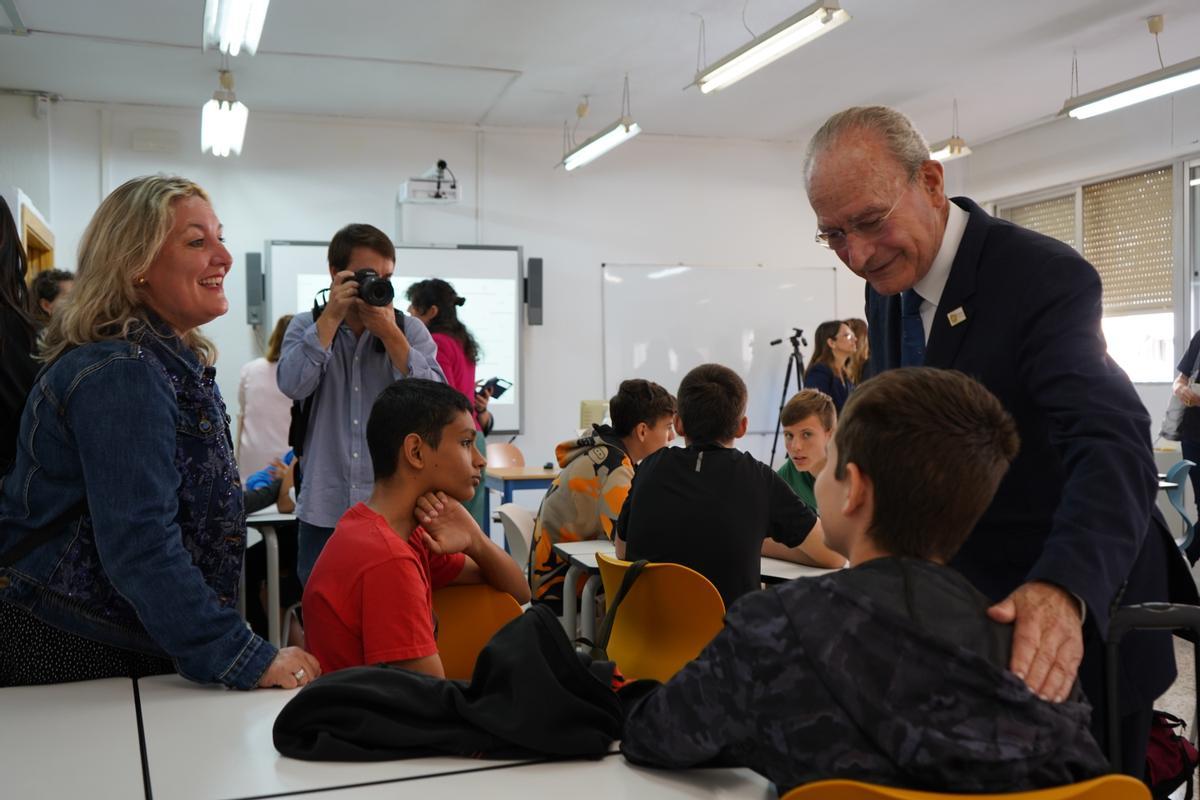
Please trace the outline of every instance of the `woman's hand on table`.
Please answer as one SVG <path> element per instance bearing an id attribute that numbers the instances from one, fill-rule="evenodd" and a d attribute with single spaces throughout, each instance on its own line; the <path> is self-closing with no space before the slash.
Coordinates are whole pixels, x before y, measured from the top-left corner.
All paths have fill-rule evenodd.
<path id="1" fill-rule="evenodd" d="M 278 688 L 291 689 L 303 687 L 321 674 L 320 664 L 314 656 L 298 647 L 285 647 L 280 650 L 258 683 L 259 688 Z"/>

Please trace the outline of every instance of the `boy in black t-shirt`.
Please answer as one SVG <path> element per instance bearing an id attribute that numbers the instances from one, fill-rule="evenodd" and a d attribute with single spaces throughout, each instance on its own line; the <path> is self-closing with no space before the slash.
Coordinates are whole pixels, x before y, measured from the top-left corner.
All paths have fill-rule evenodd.
<path id="1" fill-rule="evenodd" d="M 760 556 L 765 555 L 828 568 L 842 567 L 845 558 L 826 548 L 818 517 L 771 468 L 732 446 L 746 431 L 747 389 L 740 377 L 727 367 L 706 363 L 691 370 L 682 380 L 677 398 L 676 432 L 686 439 L 686 448 L 663 448 L 640 463 L 617 523 L 617 552 L 620 557 L 683 564 L 705 575 L 718 589 L 727 607 L 743 595 L 760 587 Z"/>

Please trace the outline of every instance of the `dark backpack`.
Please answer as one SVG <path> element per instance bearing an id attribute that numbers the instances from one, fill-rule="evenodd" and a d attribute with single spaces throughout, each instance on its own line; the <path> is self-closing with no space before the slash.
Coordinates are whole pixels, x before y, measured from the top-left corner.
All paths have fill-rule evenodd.
<path id="1" fill-rule="evenodd" d="M 1146 781 L 1149 785 L 1154 798 L 1167 798 L 1180 786 L 1187 784 L 1185 800 L 1192 800 L 1191 776 L 1200 762 L 1200 753 L 1182 732 L 1187 726 L 1183 720 L 1166 712 L 1154 710 L 1146 757 Z"/>

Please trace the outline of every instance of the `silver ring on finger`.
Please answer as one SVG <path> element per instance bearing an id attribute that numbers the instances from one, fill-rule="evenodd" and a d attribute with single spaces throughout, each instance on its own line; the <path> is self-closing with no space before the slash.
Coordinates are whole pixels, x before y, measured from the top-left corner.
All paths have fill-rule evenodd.
<path id="1" fill-rule="evenodd" d="M 306 674 L 305 668 L 301 668 L 293 673 L 294 678 L 298 681 L 302 681 Z"/>

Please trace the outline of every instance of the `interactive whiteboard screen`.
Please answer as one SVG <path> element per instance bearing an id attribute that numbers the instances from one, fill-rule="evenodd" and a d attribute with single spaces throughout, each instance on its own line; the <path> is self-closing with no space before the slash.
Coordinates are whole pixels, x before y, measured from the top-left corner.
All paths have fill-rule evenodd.
<path id="1" fill-rule="evenodd" d="M 787 340 L 795 327 L 803 330 L 811 346 L 813 332 L 819 323 L 835 318 L 835 270 L 831 268 L 718 267 L 675 265 L 603 265 L 602 270 L 604 377 L 607 398 L 612 396 L 623 379 L 638 377 L 653 380 L 675 394 L 684 375 L 698 364 L 716 362 L 732 368 L 747 383 L 749 430 L 751 434 L 772 434 L 775 429 L 791 347 Z M 812 353 L 812 346 L 800 348 L 806 365 Z M 789 395 L 798 389 L 794 371 L 788 387 Z M 768 342 L 783 338 L 783 343 L 773 346 Z"/>
<path id="2" fill-rule="evenodd" d="M 459 319 L 471 330 L 482 350 L 476 369 L 477 382 L 498 376 L 514 384 L 503 396 L 492 400 L 489 407 L 494 416 L 496 433 L 520 433 L 523 421 L 523 389 L 521 355 L 521 304 L 523 300 L 522 258 L 519 247 L 453 247 L 397 247 L 396 266 L 392 281 L 396 296 L 395 305 L 403 311 L 409 306 L 404 292 L 411 284 L 434 276 L 448 281 L 467 302 L 457 310 Z M 267 319 L 272 320 L 285 313 L 311 311 L 317 295 L 331 284 L 326 260 L 327 242 L 268 241 L 266 248 Z"/>

